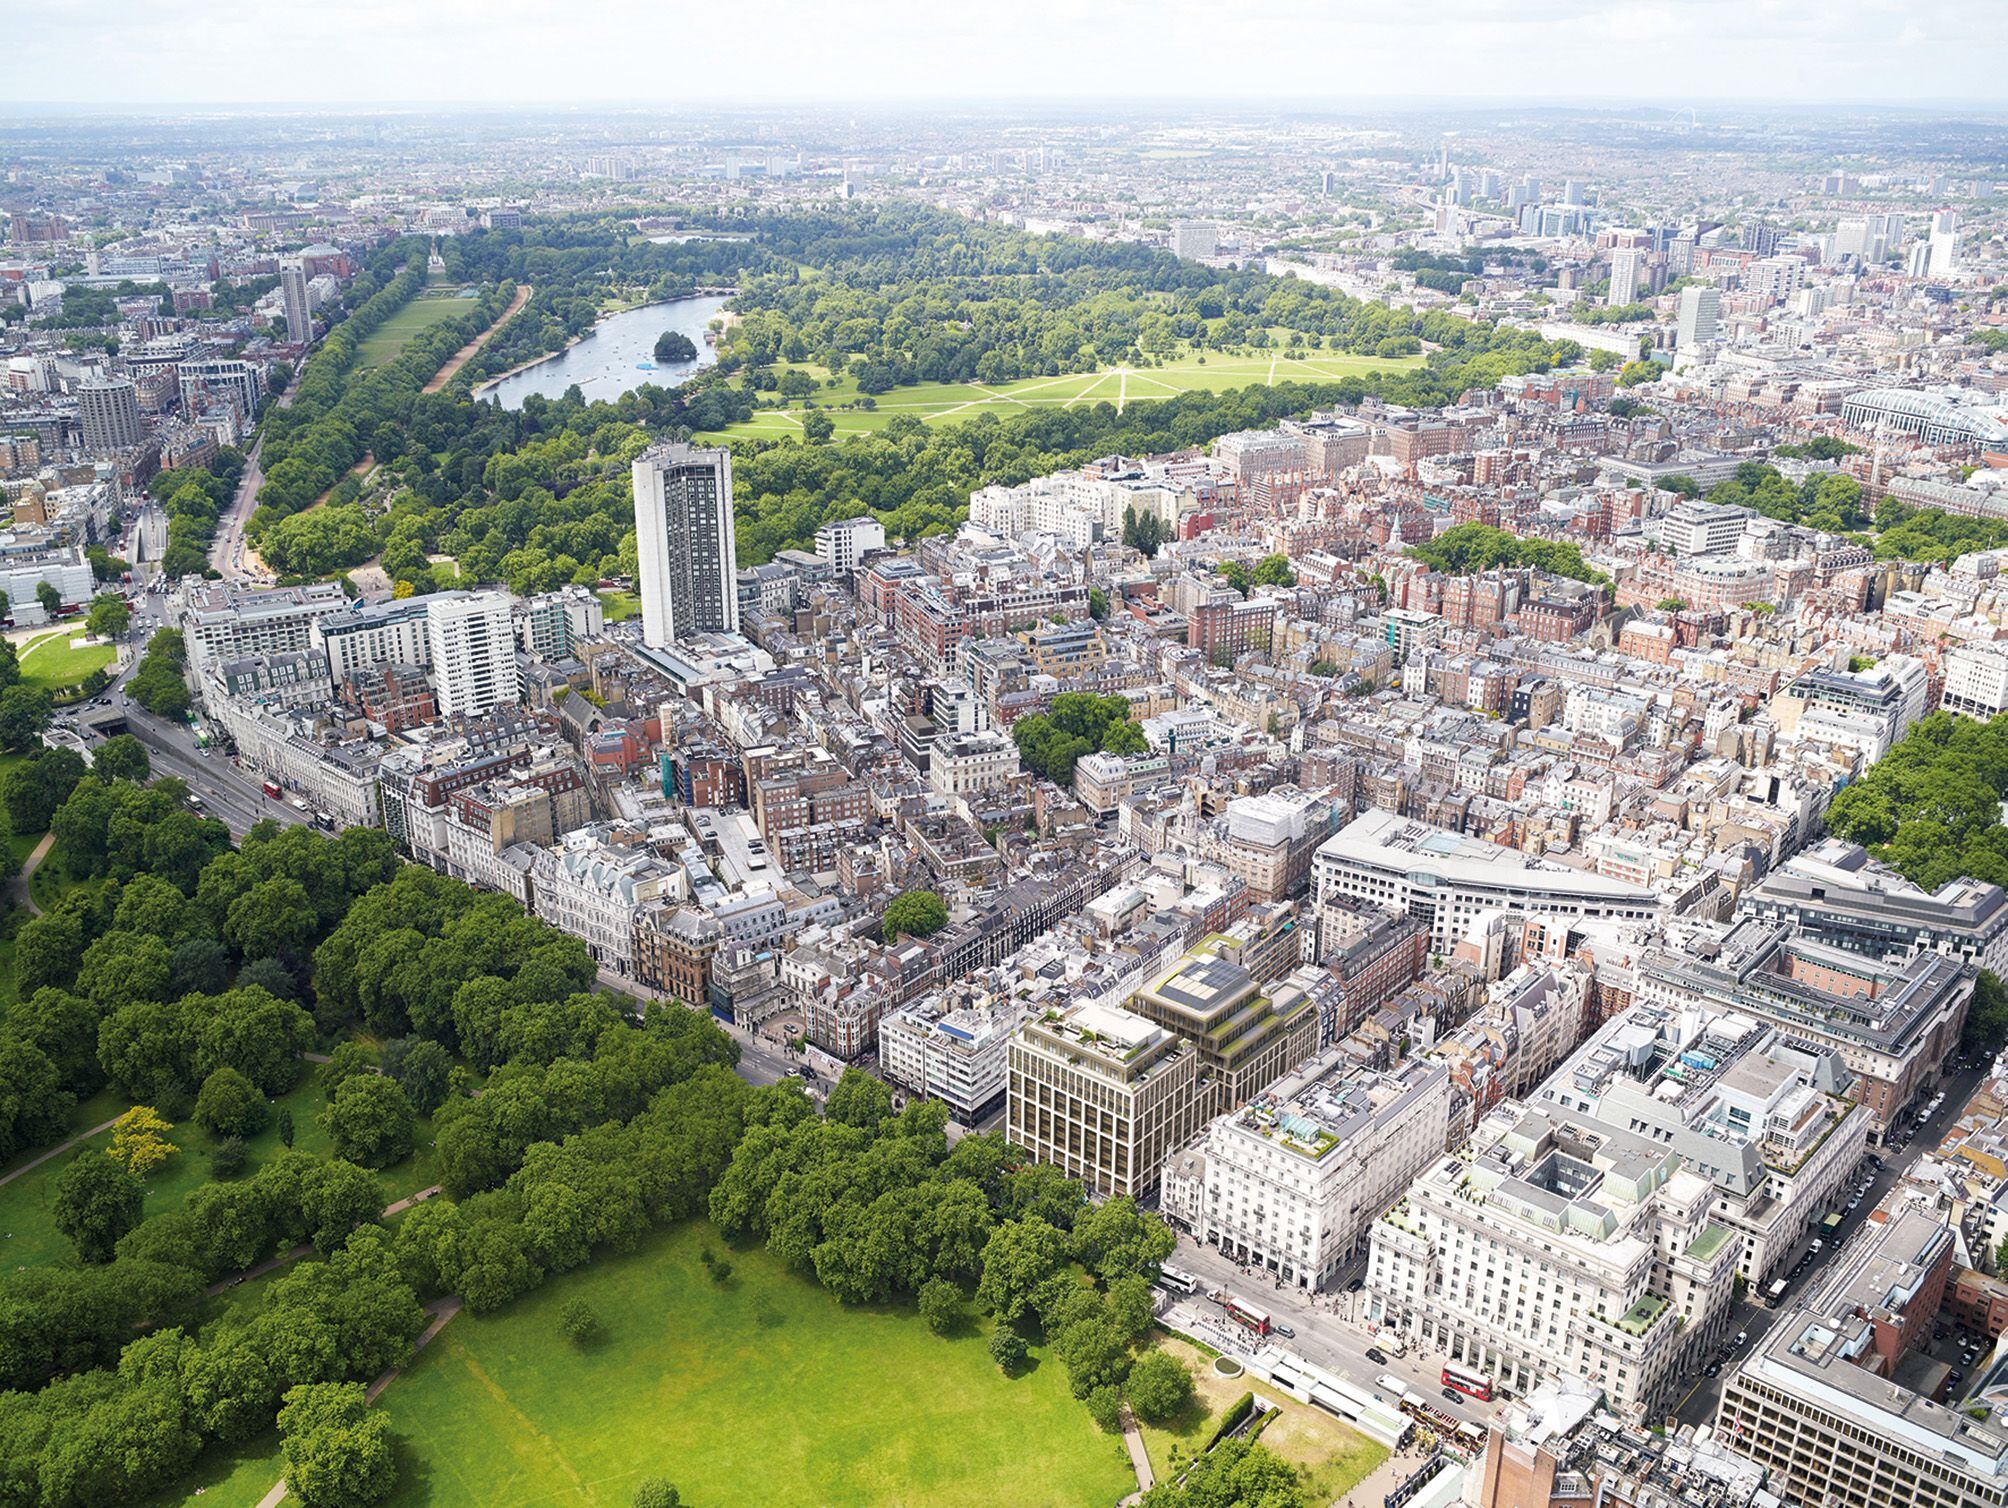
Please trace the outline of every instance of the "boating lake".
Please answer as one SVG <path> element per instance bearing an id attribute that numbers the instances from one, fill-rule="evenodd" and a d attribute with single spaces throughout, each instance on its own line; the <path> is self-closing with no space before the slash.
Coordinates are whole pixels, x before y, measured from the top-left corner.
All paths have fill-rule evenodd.
<path id="1" fill-rule="evenodd" d="M 705 339 L 708 324 L 728 302 L 723 297 L 694 297 L 649 305 L 604 317 L 586 336 L 566 350 L 496 381 L 475 394 L 481 400 L 495 399 L 505 408 L 516 409 L 532 393 L 555 399 L 576 383 L 587 400 L 609 400 L 647 383 L 671 389 L 717 359 Z M 652 352 L 657 339 L 665 330 L 676 330 L 689 337 L 698 350 L 696 361 L 656 365 Z"/>

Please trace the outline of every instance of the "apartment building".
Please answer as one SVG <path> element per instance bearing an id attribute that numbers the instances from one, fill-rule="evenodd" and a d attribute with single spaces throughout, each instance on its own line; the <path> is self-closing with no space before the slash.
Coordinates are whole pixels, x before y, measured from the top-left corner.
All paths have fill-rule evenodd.
<path id="1" fill-rule="evenodd" d="M 1433 1352 L 1487 1373 L 1514 1392 L 1526 1392 L 1538 1378 L 1563 1369 L 1601 1388 L 1618 1408 L 1657 1408 L 1680 1396 L 1694 1357 L 1716 1342 L 1726 1327 L 1740 1245 L 1710 1214 L 1713 1190 L 1706 1180 L 1684 1168 L 1677 1153 L 1649 1138 L 1546 1109 L 1505 1101 L 1487 1117 L 1464 1152 L 1439 1157 L 1372 1229 L 1365 1316 Z"/>
<path id="2" fill-rule="evenodd" d="M 218 582 L 190 581 L 182 588 L 179 607 L 191 669 L 199 682 L 209 666 L 227 660 L 309 650 L 313 644 L 313 627 L 317 620 L 347 610 L 348 602 L 338 585 L 327 583 L 246 591 Z"/>
<path id="3" fill-rule="evenodd" d="M 318 618 L 313 625 L 313 641 L 326 659 L 330 678 L 337 682 L 350 680 L 363 670 L 390 664 L 429 667 L 432 662 L 427 620 L 431 595 L 357 606 Z"/>
<path id="4" fill-rule="evenodd" d="M 512 622 L 512 598 L 503 591 L 469 593 L 451 591 L 427 597 L 426 630 L 440 713 L 444 717 L 480 715 L 496 706 L 516 702 L 520 695 Z"/>
<path id="5" fill-rule="evenodd" d="M 1406 1191 L 1414 1176 L 1445 1151 L 1450 1124 L 1451 1088 L 1448 1073 L 1440 1063 L 1417 1060 L 1386 1074 L 1362 1067 L 1332 1051 L 1291 1074 L 1238 1110 L 1214 1119 L 1194 1145 L 1176 1156 L 1164 1174 L 1163 1208 L 1198 1238 L 1303 1290 L 1320 1289 L 1363 1244 L 1373 1221 Z"/>
<path id="6" fill-rule="evenodd" d="M 1169 1152 L 1190 1139 L 1211 1114 L 1199 1080 L 1201 1056 L 1191 1042 L 1133 1012 L 1096 1003 L 1048 1011 L 1026 1023 L 1008 1044 L 1006 1138 L 1037 1161 L 1050 1163 L 1104 1196 L 1140 1196 L 1154 1189 Z"/>

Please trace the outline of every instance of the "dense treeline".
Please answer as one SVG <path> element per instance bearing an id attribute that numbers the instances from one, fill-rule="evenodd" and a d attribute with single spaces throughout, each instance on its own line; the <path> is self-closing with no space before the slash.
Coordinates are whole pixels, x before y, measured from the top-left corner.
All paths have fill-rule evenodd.
<path id="1" fill-rule="evenodd" d="M 1829 830 L 1864 845 L 1916 883 L 1933 890 L 1962 875 L 2008 887 L 2008 829 L 2001 821 L 2001 802 L 2008 797 L 2008 715 L 1983 722 L 1937 711 L 1919 722 L 1860 779 L 1838 793 L 1827 812 Z"/>
<path id="2" fill-rule="evenodd" d="M 1596 584 L 1608 584 L 1608 578 L 1584 562 L 1578 545 L 1518 535 L 1492 526 L 1474 522 L 1456 525 L 1430 540 L 1408 548 L 1408 554 L 1442 573 L 1460 575 L 1503 567 L 1531 567 L 1553 574 Z"/>
<path id="3" fill-rule="evenodd" d="M 243 451 L 225 447 L 208 466 L 173 468 L 156 473 L 147 487 L 168 518 L 168 546 L 161 563 L 163 574 L 171 580 L 206 571 L 208 551 L 217 521 L 235 493 L 246 462 Z"/>

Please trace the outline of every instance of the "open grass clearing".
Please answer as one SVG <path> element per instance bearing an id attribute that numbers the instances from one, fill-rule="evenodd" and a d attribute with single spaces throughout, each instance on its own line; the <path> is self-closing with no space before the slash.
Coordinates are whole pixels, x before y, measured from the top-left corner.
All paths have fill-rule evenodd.
<path id="1" fill-rule="evenodd" d="M 1248 1391 L 1281 1406 L 1281 1415 L 1263 1428 L 1259 1443 L 1300 1469 L 1310 1501 L 1323 1504 L 1343 1500 L 1346 1493 L 1372 1473 L 1390 1454 L 1384 1447 L 1316 1407 L 1299 1402 L 1282 1389 L 1247 1374 L 1233 1378 L 1222 1377 L 1211 1368 L 1212 1358 L 1181 1337 L 1163 1336 L 1159 1346 L 1188 1365 L 1194 1374 L 1195 1400 L 1183 1415 L 1164 1426 L 1143 1425 L 1144 1442 L 1159 1480 L 1165 1480 L 1204 1445 L 1220 1416 Z"/>
<path id="2" fill-rule="evenodd" d="M 17 651 L 23 683 L 40 687 L 53 693 L 79 684 L 94 671 L 109 666 L 115 658 L 115 646 L 109 642 L 85 640 L 81 621 L 61 626 Z"/>
<path id="3" fill-rule="evenodd" d="M 761 1249 L 732 1253 L 733 1275 L 723 1286 L 711 1282 L 697 1260 L 701 1248 L 724 1246 L 709 1226 L 695 1224 L 649 1236 L 633 1254 L 601 1257 L 585 1270 L 556 1278 L 500 1315 L 458 1317 L 379 1400 L 403 1444 L 397 1505 L 624 1506 L 641 1476 L 666 1475 L 688 1501 L 714 1507 L 788 1504 L 1111 1505 L 1135 1488 L 1119 1438 L 1099 1433 L 1049 1360 L 1007 1379 L 987 1357 L 988 1324 L 972 1320 L 946 1340 L 932 1335 L 909 1308 L 850 1308 Z M 575 1296 L 593 1307 L 608 1331 L 600 1345 L 582 1352 L 560 1337 L 557 1313 Z"/>
<path id="4" fill-rule="evenodd" d="M 393 314 L 358 346 L 355 370 L 361 371 L 393 361 L 410 341 L 435 325 L 473 309 L 474 301 L 449 288 L 431 288 L 421 293 Z"/>
<path id="5" fill-rule="evenodd" d="M 1020 379 L 1003 383 L 923 383 L 875 395 L 870 411 L 842 407 L 860 399 L 854 376 L 846 375 L 830 385 L 826 368 L 809 364 L 779 370 L 801 370 L 819 383 L 809 400 L 834 421 L 836 437 L 882 429 L 894 416 L 907 415 L 931 423 L 960 421 L 985 413 L 1004 415 L 1108 401 L 1119 408 L 1196 391 L 1215 392 L 1287 382 L 1332 382 L 1347 376 L 1419 366 L 1421 357 L 1385 358 L 1305 348 L 1276 350 L 1233 352 L 1180 352 L 1157 365 L 1119 366 L 1092 372 Z M 766 410 L 706 438 L 800 438 L 803 409 L 798 398 L 784 408 Z"/>

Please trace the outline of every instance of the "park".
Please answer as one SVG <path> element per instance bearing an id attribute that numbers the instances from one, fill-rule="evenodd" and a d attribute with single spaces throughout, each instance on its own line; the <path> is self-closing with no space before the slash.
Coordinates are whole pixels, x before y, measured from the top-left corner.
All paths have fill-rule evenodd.
<path id="1" fill-rule="evenodd" d="M 1157 365 L 1113 366 L 1096 371 L 995 383 L 925 383 L 897 388 L 870 398 L 873 408 L 848 407 L 864 399 L 850 374 L 831 385 L 825 368 L 807 364 L 780 368 L 778 372 L 800 371 L 818 384 L 806 399 L 833 422 L 835 438 L 878 430 L 897 417 L 908 416 L 927 422 L 962 421 L 986 414 L 1001 416 L 1106 402 L 1122 413 L 1128 406 L 1192 392 L 1218 392 L 1290 382 L 1331 382 L 1376 371 L 1399 371 L 1420 365 L 1421 357 L 1376 357 L 1304 348 L 1176 353 Z M 707 438 L 804 438 L 802 398 L 792 397 L 786 407 L 766 409 Z"/>

